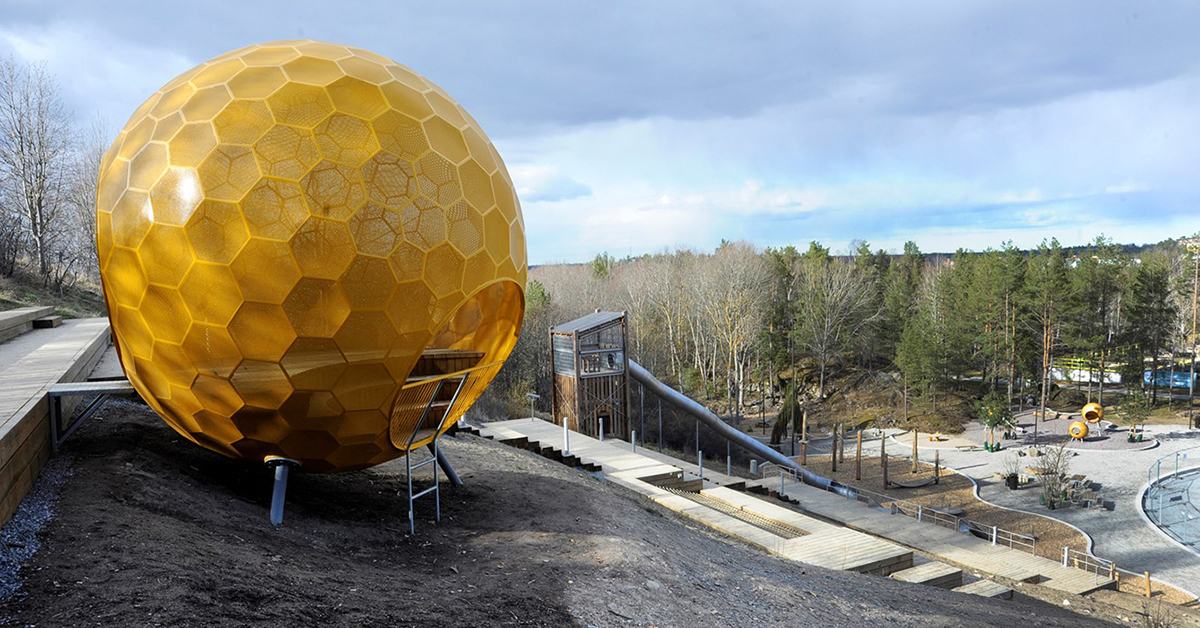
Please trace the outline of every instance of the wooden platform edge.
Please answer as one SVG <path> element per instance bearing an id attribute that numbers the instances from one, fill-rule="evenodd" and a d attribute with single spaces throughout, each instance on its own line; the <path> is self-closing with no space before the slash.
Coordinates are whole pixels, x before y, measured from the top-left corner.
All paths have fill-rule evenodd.
<path id="1" fill-rule="evenodd" d="M 38 475 L 50 457 L 48 389 L 56 383 L 78 381 L 86 378 L 99 361 L 109 343 L 110 327 L 105 321 L 82 345 L 72 356 L 65 368 L 16 412 L 10 428 L 0 438 L 0 526 L 7 523 L 31 489 Z M 73 412 L 79 398 L 63 399 L 63 413 Z"/>

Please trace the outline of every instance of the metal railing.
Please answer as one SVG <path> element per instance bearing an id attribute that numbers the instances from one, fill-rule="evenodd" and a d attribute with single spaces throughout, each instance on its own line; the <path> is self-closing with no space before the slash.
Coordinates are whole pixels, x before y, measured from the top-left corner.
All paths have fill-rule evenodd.
<path id="1" fill-rule="evenodd" d="M 1001 545 L 1036 555 L 1037 544 L 1034 536 L 1017 533 L 994 526 L 984 524 L 950 514 L 936 508 L 865 489 L 856 488 L 857 500 L 867 505 L 910 517 L 922 523 L 927 523 L 948 529 L 955 532 L 971 534 L 986 541 L 990 541 L 992 545 Z M 764 478 L 776 474 L 780 479 L 780 494 L 786 494 L 785 480 L 789 477 L 797 483 L 801 482 L 799 474 L 792 470 L 770 463 L 758 467 Z"/>
<path id="2" fill-rule="evenodd" d="M 1200 446 L 1193 446 L 1162 456 L 1151 464 L 1147 471 L 1148 486 L 1143 496 L 1141 507 L 1154 525 L 1179 542 L 1190 547 L 1197 547 L 1200 543 L 1200 511 L 1191 500 L 1191 486 L 1200 476 L 1193 471 L 1200 466 Z"/>

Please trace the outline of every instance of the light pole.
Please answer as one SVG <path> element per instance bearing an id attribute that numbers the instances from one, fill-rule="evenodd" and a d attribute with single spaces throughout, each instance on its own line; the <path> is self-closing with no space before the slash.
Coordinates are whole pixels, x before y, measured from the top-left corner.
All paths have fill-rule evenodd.
<path id="1" fill-rule="evenodd" d="M 530 417 L 535 419 L 534 410 L 534 404 L 536 400 L 540 399 L 540 396 L 535 393 L 530 392 L 525 395 L 529 400 L 530 408 Z"/>

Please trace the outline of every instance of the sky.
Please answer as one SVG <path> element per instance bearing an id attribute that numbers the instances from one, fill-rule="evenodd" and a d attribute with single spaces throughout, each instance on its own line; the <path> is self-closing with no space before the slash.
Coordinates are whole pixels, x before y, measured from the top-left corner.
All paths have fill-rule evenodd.
<path id="1" fill-rule="evenodd" d="M 446 89 L 480 122 L 506 161 L 522 202 L 531 264 L 586 261 L 602 251 L 620 257 L 683 247 L 713 249 L 723 238 L 802 247 L 816 239 L 840 253 L 861 239 L 875 247 L 898 251 L 910 239 L 927 252 L 997 247 L 1007 240 L 1026 248 L 1053 236 L 1072 246 L 1105 234 L 1119 242 L 1140 244 L 1200 232 L 1200 2 L 852 1 L 828 2 L 421 2 L 217 2 L 0 0 L 0 55 L 45 64 L 60 80 L 65 101 L 82 125 L 99 118 L 114 135 L 137 106 L 175 75 L 228 50 L 275 39 L 310 38 L 364 47 L 414 69 Z"/>

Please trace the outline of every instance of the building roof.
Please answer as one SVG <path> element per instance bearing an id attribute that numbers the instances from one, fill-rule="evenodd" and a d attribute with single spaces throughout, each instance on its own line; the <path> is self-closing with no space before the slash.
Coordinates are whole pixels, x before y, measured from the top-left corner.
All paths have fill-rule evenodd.
<path id="1" fill-rule="evenodd" d="M 550 328 L 552 333 L 562 333 L 566 334 L 587 331 L 621 319 L 625 314 L 621 312 L 615 312 L 597 311 L 592 313 L 562 324 Z"/>

